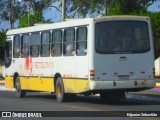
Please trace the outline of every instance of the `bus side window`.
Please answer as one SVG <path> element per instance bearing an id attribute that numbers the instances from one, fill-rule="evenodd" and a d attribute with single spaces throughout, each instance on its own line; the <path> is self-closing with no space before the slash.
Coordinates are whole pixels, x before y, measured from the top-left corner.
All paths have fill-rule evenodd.
<path id="1" fill-rule="evenodd" d="M 21 56 L 24 58 L 29 57 L 30 41 L 30 37 L 29 34 L 24 34 L 23 36 L 22 34 L 21 47 Z"/>
<path id="2" fill-rule="evenodd" d="M 32 33 L 31 36 L 31 52 L 30 50 L 31 57 L 39 57 L 40 48 L 41 42 L 41 40 L 40 33 Z"/>
<path id="3" fill-rule="evenodd" d="M 41 56 L 44 57 L 48 57 L 50 54 L 49 55 L 50 51 L 49 53 L 50 45 L 50 32 L 42 32 L 41 36 L 42 34 L 42 41 L 41 52 Z"/>
<path id="4" fill-rule="evenodd" d="M 20 35 L 16 35 L 14 36 L 13 49 L 13 57 L 15 58 L 19 58 L 20 54 Z"/>
<path id="5" fill-rule="evenodd" d="M 64 32 L 64 42 L 63 46 L 64 44 L 64 49 L 63 50 L 64 56 L 73 56 L 75 53 L 75 44 L 74 46 L 75 42 L 75 29 L 73 28 L 69 28 L 71 29 L 66 29 Z"/>
<path id="6" fill-rule="evenodd" d="M 11 65 L 12 59 L 12 42 L 11 41 L 7 41 L 5 47 L 5 67 L 7 68 Z"/>
<path id="7" fill-rule="evenodd" d="M 54 30 L 52 35 L 52 39 L 51 50 L 51 56 L 61 56 L 62 54 L 62 30 Z"/>
<path id="8" fill-rule="evenodd" d="M 77 29 L 77 33 L 76 48 L 76 52 L 77 56 L 82 56 L 87 54 L 87 27 L 80 27 L 78 28 Z"/>

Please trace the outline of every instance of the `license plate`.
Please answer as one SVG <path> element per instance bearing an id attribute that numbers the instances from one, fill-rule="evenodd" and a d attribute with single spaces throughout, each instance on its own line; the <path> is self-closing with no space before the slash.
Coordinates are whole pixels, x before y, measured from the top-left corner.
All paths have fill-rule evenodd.
<path id="1" fill-rule="evenodd" d="M 120 75 L 119 74 L 118 79 L 123 80 L 128 80 L 129 78 L 129 76 L 127 75 Z"/>

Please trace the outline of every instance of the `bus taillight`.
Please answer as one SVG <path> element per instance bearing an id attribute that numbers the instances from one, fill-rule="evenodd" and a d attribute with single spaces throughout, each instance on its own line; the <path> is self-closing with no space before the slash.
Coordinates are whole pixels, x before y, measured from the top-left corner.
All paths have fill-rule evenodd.
<path id="1" fill-rule="evenodd" d="M 90 70 L 90 76 L 95 76 L 95 70 Z"/>
<path id="2" fill-rule="evenodd" d="M 128 72 L 132 75 L 136 74 L 133 72 L 132 72 Z"/>

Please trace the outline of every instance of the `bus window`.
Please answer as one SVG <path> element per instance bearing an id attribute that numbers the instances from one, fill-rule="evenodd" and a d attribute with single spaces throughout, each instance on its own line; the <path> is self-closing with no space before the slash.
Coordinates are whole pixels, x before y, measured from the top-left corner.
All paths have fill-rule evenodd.
<path id="1" fill-rule="evenodd" d="M 21 53 L 22 55 L 21 56 L 25 58 L 29 56 L 29 51 L 30 45 L 29 47 L 30 43 L 30 38 L 29 34 L 24 34 L 23 36 L 22 34 L 21 48 Z"/>
<path id="2" fill-rule="evenodd" d="M 51 52 L 51 56 L 61 56 L 62 54 L 62 31 L 60 30 L 54 30 L 53 33 L 52 39 Z"/>
<path id="3" fill-rule="evenodd" d="M 42 35 L 42 41 L 41 52 L 41 56 L 43 57 L 47 57 L 51 54 L 49 54 L 50 44 L 49 45 L 50 41 L 50 32 L 44 32 L 40 35 Z"/>
<path id="4" fill-rule="evenodd" d="M 32 33 L 31 36 L 31 50 L 30 54 L 31 52 L 31 57 L 38 57 L 39 55 L 40 47 L 41 41 L 40 34 L 38 33 Z"/>
<path id="5" fill-rule="evenodd" d="M 20 35 L 16 35 L 14 36 L 13 49 L 13 57 L 15 58 L 19 58 L 20 54 Z"/>
<path id="6" fill-rule="evenodd" d="M 77 56 L 81 56 L 86 55 L 87 51 L 87 28 L 85 27 L 79 27 L 81 28 L 77 28 L 77 37 L 76 46 L 76 50 Z"/>
<path id="7" fill-rule="evenodd" d="M 95 43 L 96 51 L 97 53 L 106 54 L 111 54 L 132 53 L 144 53 L 149 51 L 150 49 L 149 35 L 148 26 L 147 22 L 141 21 L 130 21 L 124 20 L 126 21 L 112 21 L 102 22 L 96 23 L 96 45 Z"/>
<path id="8" fill-rule="evenodd" d="M 12 42 L 8 42 L 7 40 L 5 48 L 5 67 L 7 68 L 11 65 L 12 57 Z"/>
<path id="9" fill-rule="evenodd" d="M 75 32 L 74 28 L 69 28 L 71 29 L 66 29 L 64 32 L 64 51 L 63 52 L 65 56 L 73 56 L 75 52 L 75 45 L 74 47 L 75 41 Z"/>

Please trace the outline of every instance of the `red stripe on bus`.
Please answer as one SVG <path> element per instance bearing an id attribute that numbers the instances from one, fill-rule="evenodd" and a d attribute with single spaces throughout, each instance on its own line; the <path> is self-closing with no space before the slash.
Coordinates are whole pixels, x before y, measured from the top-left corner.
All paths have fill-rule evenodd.
<path id="1" fill-rule="evenodd" d="M 0 82 L 0 84 L 4 84 L 6 82 Z"/>
<path id="2" fill-rule="evenodd" d="M 155 88 L 160 88 L 160 86 L 155 86 Z"/>
<path id="3" fill-rule="evenodd" d="M 145 74 L 145 72 L 141 72 L 141 74 Z"/>
<path id="4" fill-rule="evenodd" d="M 130 72 L 130 74 L 136 74 L 134 72 Z"/>
<path id="5" fill-rule="evenodd" d="M 5 85 L 5 83 L 0 83 L 0 85 Z"/>

